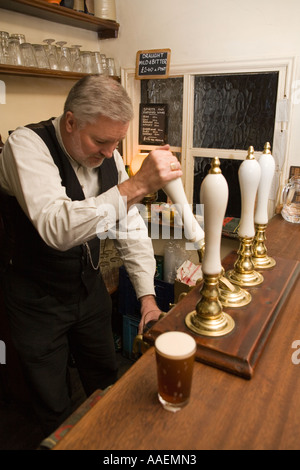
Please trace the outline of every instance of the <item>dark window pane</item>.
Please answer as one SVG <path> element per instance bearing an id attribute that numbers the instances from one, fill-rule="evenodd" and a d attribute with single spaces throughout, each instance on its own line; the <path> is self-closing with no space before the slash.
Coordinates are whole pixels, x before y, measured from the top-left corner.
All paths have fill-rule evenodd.
<path id="1" fill-rule="evenodd" d="M 182 118 L 183 96 L 183 77 L 178 77 L 174 78 L 141 80 L 141 103 L 150 104 L 148 103 L 168 104 L 168 128 L 167 132 L 168 136 L 168 143 L 172 146 L 181 147 L 182 133 Z"/>
<path id="2" fill-rule="evenodd" d="M 272 147 L 273 140 L 278 80 L 278 72 L 271 73 L 218 75 L 203 75 L 195 76 L 194 111 L 193 146 L 205 148 L 236 149 L 246 150 L 251 145 L 258 151 L 262 151 L 266 142 L 270 142 Z"/>
<path id="3" fill-rule="evenodd" d="M 224 159 L 220 158 L 220 166 L 222 173 L 228 184 L 229 193 L 227 209 L 225 215 L 227 217 L 233 217 L 240 218 L 241 212 L 241 197 L 238 176 L 238 169 L 243 160 Z M 196 204 L 200 204 L 200 190 L 202 182 L 210 169 L 212 159 L 205 157 L 194 157 L 194 190 L 193 197 L 194 211 L 196 208 Z"/>

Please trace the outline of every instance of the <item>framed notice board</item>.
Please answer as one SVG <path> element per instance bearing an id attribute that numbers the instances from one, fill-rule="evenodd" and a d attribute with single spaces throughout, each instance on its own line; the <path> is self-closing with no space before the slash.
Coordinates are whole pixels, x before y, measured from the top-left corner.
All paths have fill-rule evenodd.
<path id="1" fill-rule="evenodd" d="M 139 130 L 139 145 L 164 145 L 167 141 L 167 117 L 168 104 L 144 104 L 140 103 Z"/>
<path id="2" fill-rule="evenodd" d="M 158 49 L 154 50 L 137 51 L 136 59 L 136 78 L 139 79 L 162 78 L 168 78 L 169 74 L 170 57 L 171 51 L 170 49 Z"/>

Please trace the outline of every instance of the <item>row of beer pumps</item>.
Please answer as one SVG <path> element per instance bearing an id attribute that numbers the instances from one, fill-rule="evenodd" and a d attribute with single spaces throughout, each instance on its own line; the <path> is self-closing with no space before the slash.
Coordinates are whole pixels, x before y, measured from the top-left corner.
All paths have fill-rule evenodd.
<path id="1" fill-rule="evenodd" d="M 188 204 L 181 178 L 170 182 L 163 189 L 176 206 L 182 208 L 182 215 L 186 237 L 192 241 L 198 251 L 199 260 L 202 264 L 203 283 L 201 289 L 201 298 L 195 309 L 186 316 L 185 323 L 190 330 L 198 334 L 211 337 L 219 337 L 227 334 L 235 328 L 235 323 L 232 317 L 223 311 L 223 307 L 240 307 L 249 304 L 253 296 L 243 287 L 249 287 L 261 285 L 264 280 L 263 276 L 257 269 L 261 270 L 275 266 L 275 260 L 267 255 L 265 231 L 268 223 L 268 202 L 270 190 L 275 170 L 275 164 L 268 141 L 264 146 L 264 150 L 258 161 L 254 158 L 254 147 L 249 147 L 246 159 L 241 163 L 238 174 L 241 193 L 241 215 L 238 233 L 240 243 L 233 269 L 225 272 L 221 263 L 221 240 L 223 223 L 228 201 L 228 184 L 220 169 L 220 162 L 218 157 L 213 158 L 209 173 L 203 180 L 200 191 L 200 200 L 204 207 L 204 232 L 199 225 Z"/>

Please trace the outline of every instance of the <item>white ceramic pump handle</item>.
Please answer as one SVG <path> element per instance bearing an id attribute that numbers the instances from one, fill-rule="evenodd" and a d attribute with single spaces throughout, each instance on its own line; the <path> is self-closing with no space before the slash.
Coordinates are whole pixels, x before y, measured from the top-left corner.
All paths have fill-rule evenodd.
<path id="1" fill-rule="evenodd" d="M 216 275 L 222 272 L 221 257 L 221 239 L 223 223 L 228 200 L 228 184 L 221 172 L 219 159 L 216 156 L 213 160 L 210 172 L 208 174 L 203 180 L 200 191 L 200 200 L 204 207 L 205 248 L 202 266 L 203 273 L 209 275 Z"/>
<path id="2" fill-rule="evenodd" d="M 175 206 L 177 210 L 179 210 L 183 221 L 184 227 L 184 234 L 186 238 L 194 243 L 196 248 L 200 248 L 203 244 L 204 236 L 204 232 L 198 223 L 195 217 L 187 200 L 185 192 L 183 186 L 181 178 L 176 179 L 171 181 L 164 186 L 163 189 L 170 199 Z"/>
<path id="3" fill-rule="evenodd" d="M 275 162 L 270 150 L 270 144 L 267 142 L 265 145 L 263 154 L 259 157 L 259 164 L 261 169 L 261 173 L 260 182 L 258 187 L 257 198 L 257 202 L 254 219 L 255 224 L 261 224 L 263 225 L 268 223 L 268 202 L 271 186 L 273 179 L 275 171 Z"/>
<path id="4" fill-rule="evenodd" d="M 260 180 L 261 171 L 259 163 L 255 160 L 253 147 L 249 147 L 247 158 L 241 163 L 238 173 L 241 195 L 241 216 L 239 229 L 238 233 L 241 238 L 251 238 L 255 236 L 254 217 L 254 209 L 257 191 Z"/>

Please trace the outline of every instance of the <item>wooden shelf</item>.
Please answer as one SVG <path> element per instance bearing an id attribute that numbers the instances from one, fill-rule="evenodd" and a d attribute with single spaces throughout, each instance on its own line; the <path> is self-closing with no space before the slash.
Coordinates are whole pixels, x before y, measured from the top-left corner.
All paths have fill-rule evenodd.
<path id="1" fill-rule="evenodd" d="M 33 67 L 26 67 L 20 66 L 6 65 L 0 64 L 0 74 L 15 75 L 27 76 L 36 77 L 53 78 L 68 79 L 78 80 L 86 74 L 82 73 L 74 72 L 59 71 L 59 70 L 44 69 Z"/>
<path id="2" fill-rule="evenodd" d="M 10 65 L 6 65 L 0 64 L 0 74 L 26 76 L 48 78 L 54 78 L 74 80 L 78 80 L 87 74 L 83 73 L 62 71 L 58 70 L 44 69 L 33 67 L 27 67 Z M 110 77 L 118 81 L 121 80 L 116 76 Z"/>
<path id="3" fill-rule="evenodd" d="M 44 0 L 0 0 L 0 8 L 14 11 L 28 15 L 33 16 L 58 23 L 92 31 L 97 32 L 99 39 L 117 38 L 118 36 L 119 24 L 114 21 L 101 19 L 96 17 L 54 4 L 49 3 Z"/>

